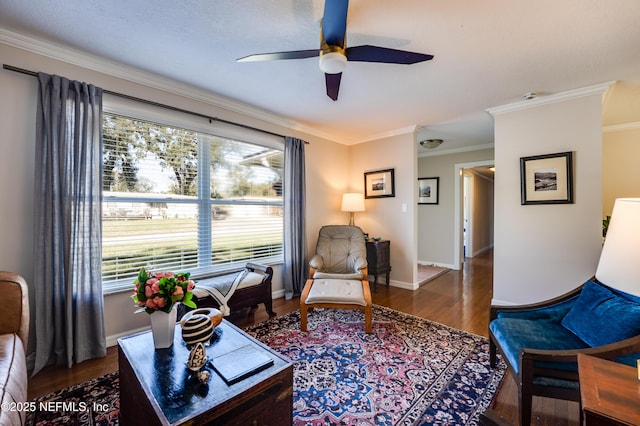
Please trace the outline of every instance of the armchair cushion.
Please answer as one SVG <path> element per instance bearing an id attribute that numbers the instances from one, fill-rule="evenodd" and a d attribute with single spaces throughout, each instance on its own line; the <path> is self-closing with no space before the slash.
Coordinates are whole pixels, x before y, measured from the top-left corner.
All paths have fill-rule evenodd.
<path id="1" fill-rule="evenodd" d="M 361 273 L 339 274 L 327 273 L 323 272 L 316 272 L 313 276 L 314 279 L 331 279 L 354 280 L 360 280 L 364 277 Z"/>
<path id="2" fill-rule="evenodd" d="M 362 230 L 354 226 L 328 225 L 321 228 L 316 248 L 316 255 L 320 256 L 321 260 L 314 258 L 311 263 L 311 267 L 317 265 L 320 272 L 337 273 L 343 274 L 356 273 L 367 267 L 366 254 L 366 246 L 364 242 Z"/>
<path id="3" fill-rule="evenodd" d="M 640 303 L 615 293 L 606 287 L 589 280 L 585 285 L 573 306 L 563 319 L 561 324 L 590 346 L 599 346 L 620 341 L 640 334 Z"/>
<path id="4" fill-rule="evenodd" d="M 566 350 L 588 348 L 587 344 L 557 322 L 542 319 L 534 320 L 523 318 L 506 317 L 496 319 L 490 323 L 490 329 L 494 336 L 498 345 L 503 351 L 516 375 L 520 371 L 519 359 L 520 348 L 525 348 L 549 350 Z M 577 370 L 577 365 L 569 363 L 558 363 L 558 368 Z"/>
<path id="5" fill-rule="evenodd" d="M 305 302 L 307 304 L 320 304 L 324 303 L 329 304 L 355 304 L 363 306 L 368 305 L 365 300 L 362 281 L 358 280 L 328 279 L 321 279 L 315 278 Z"/>

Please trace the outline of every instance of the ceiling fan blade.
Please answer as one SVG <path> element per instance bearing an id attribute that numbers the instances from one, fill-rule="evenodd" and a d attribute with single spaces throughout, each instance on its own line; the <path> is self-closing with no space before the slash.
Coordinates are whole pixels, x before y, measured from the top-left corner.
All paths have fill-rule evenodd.
<path id="1" fill-rule="evenodd" d="M 324 14 L 322 20 L 322 33 L 327 44 L 336 46 L 345 47 L 345 39 L 347 18 L 348 6 L 348 0 L 325 0 Z"/>
<path id="2" fill-rule="evenodd" d="M 319 56 L 319 49 L 312 49 L 308 50 L 288 51 L 282 52 L 278 52 L 259 54 L 255 54 L 247 56 L 237 59 L 237 62 L 271 61 L 274 60 L 301 59 Z"/>
<path id="3" fill-rule="evenodd" d="M 342 73 L 334 74 L 329 74 L 325 73 L 326 90 L 327 96 L 329 96 L 332 100 L 336 101 L 338 99 L 338 95 Z"/>
<path id="4" fill-rule="evenodd" d="M 433 55 L 369 45 L 365 45 L 346 48 L 346 31 L 349 0 L 325 0 L 324 11 L 320 31 L 320 49 L 303 50 L 255 54 L 239 58 L 236 62 L 270 61 L 277 60 L 302 59 L 320 56 L 319 68 L 325 73 L 326 93 L 332 100 L 337 101 L 341 80 L 341 73 L 348 61 L 399 64 L 413 64 L 433 59 Z"/>
<path id="5" fill-rule="evenodd" d="M 346 54 L 348 61 L 369 62 L 400 64 L 412 64 L 430 60 L 433 59 L 433 55 L 412 52 L 401 50 L 368 45 L 358 46 L 346 48 Z"/>

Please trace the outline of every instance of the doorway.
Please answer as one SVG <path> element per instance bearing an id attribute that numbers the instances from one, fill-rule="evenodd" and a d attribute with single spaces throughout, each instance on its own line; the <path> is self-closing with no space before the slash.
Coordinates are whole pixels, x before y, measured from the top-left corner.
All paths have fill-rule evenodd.
<path id="1" fill-rule="evenodd" d="M 461 268 L 466 258 L 471 258 L 493 248 L 493 193 L 494 189 L 493 160 L 488 160 L 471 163 L 460 163 L 455 165 L 456 169 L 454 187 L 454 221 L 455 225 L 454 236 L 454 264 Z"/>
<path id="2" fill-rule="evenodd" d="M 472 186 L 472 177 L 466 168 L 463 172 L 463 245 L 463 263 L 467 257 L 467 251 L 472 245 L 470 239 L 473 234 L 472 229 L 473 224 L 471 220 L 472 215 L 470 210 L 472 209 L 473 201 L 470 197 L 473 197 Z"/>

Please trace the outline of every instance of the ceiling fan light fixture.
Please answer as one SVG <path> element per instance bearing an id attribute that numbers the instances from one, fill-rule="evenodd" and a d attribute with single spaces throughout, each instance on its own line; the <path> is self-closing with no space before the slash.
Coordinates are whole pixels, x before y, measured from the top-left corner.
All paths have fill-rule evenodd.
<path id="1" fill-rule="evenodd" d="M 422 142 L 421 140 L 420 145 L 427 149 L 433 149 L 441 145 L 443 141 L 442 139 L 428 139 L 423 141 Z"/>
<path id="2" fill-rule="evenodd" d="M 327 74 L 338 74 L 342 72 L 346 68 L 347 64 L 347 60 L 346 56 L 342 53 L 338 52 L 330 52 L 326 53 L 322 53 L 319 59 L 319 66 L 321 71 Z"/>

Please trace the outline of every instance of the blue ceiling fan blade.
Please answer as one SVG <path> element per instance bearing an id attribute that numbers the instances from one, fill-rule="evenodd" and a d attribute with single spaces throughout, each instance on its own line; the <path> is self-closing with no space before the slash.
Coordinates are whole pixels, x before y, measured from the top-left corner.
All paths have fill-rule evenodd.
<path id="1" fill-rule="evenodd" d="M 369 62 L 401 64 L 412 64 L 433 59 L 433 55 L 432 55 L 376 46 L 365 45 L 346 48 L 346 54 L 348 61 Z"/>
<path id="2" fill-rule="evenodd" d="M 322 31 L 327 44 L 336 46 L 345 47 L 345 38 L 348 7 L 348 0 L 326 0 L 322 22 Z"/>
<path id="3" fill-rule="evenodd" d="M 338 99 L 338 95 L 341 79 L 342 73 L 334 74 L 329 74 L 325 73 L 326 91 L 327 96 L 329 96 L 332 100 L 336 101 Z"/>

